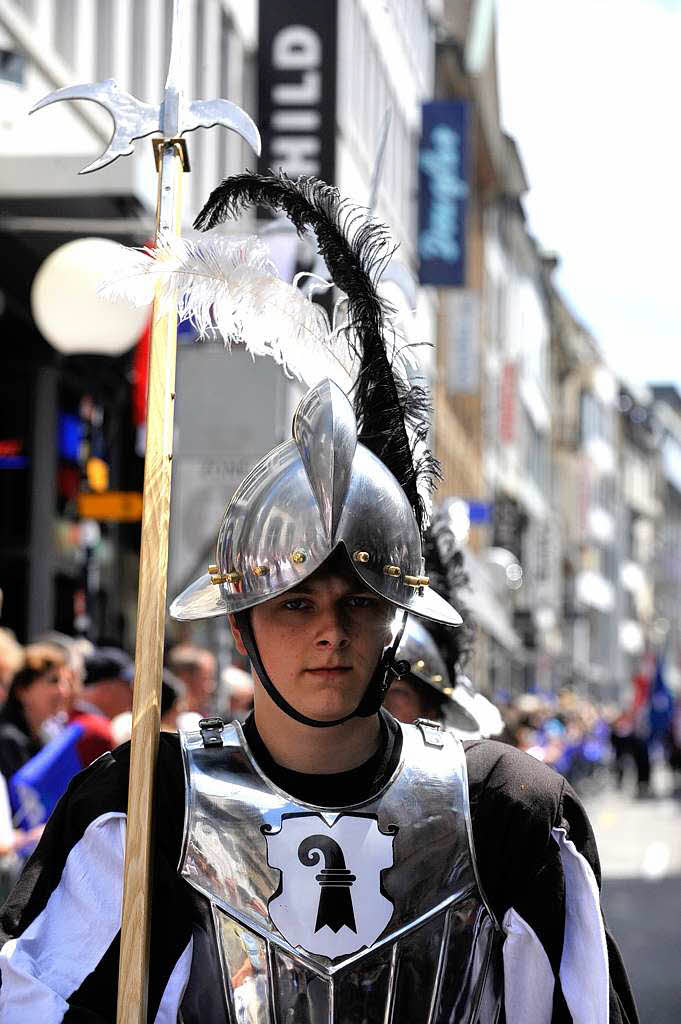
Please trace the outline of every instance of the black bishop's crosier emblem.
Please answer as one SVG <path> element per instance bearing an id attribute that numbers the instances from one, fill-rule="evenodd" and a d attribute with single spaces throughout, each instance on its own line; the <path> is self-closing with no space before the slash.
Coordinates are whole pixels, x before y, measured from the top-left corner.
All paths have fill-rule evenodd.
<path id="1" fill-rule="evenodd" d="M 268 902 L 269 919 L 287 942 L 312 954 L 337 959 L 369 946 L 384 932 L 394 912 L 394 905 L 388 894 L 383 891 L 383 873 L 393 867 L 393 843 L 399 827 L 388 823 L 382 832 L 375 814 L 327 813 L 282 813 L 279 828 L 269 822 L 261 827 L 267 843 L 267 866 L 280 872 L 279 885 Z"/>
<path id="2" fill-rule="evenodd" d="M 301 842 L 298 848 L 298 857 L 301 864 L 308 867 L 316 866 L 320 860 L 320 854 L 324 856 L 325 867 L 315 877 L 321 889 L 315 928 L 315 933 L 326 925 L 336 934 L 344 924 L 356 934 L 356 925 L 350 889 L 357 877 L 347 869 L 342 848 L 333 838 L 319 834 L 308 837 Z"/>

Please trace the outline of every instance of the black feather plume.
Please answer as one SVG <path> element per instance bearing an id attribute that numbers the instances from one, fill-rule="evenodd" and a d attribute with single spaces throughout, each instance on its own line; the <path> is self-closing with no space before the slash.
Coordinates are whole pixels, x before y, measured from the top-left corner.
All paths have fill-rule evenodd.
<path id="1" fill-rule="evenodd" d="M 424 552 L 426 571 L 430 579 L 430 589 L 435 591 L 456 608 L 462 616 L 463 623 L 455 629 L 432 621 L 424 621 L 423 625 L 429 630 L 438 648 L 445 658 L 447 666 L 454 678 L 463 671 L 471 656 L 475 638 L 475 625 L 471 615 L 464 602 L 461 593 L 469 584 L 469 577 L 464 565 L 464 555 L 449 524 L 446 511 L 439 511 L 433 518 L 424 538 Z"/>
<path id="2" fill-rule="evenodd" d="M 440 475 L 439 464 L 427 447 L 431 408 L 427 388 L 411 384 L 393 369 L 386 338 L 391 310 L 378 294 L 376 283 L 395 250 L 386 227 L 366 216 L 366 210 L 342 199 L 337 189 L 311 177 L 299 177 L 295 182 L 282 173 L 272 176 L 243 173 L 224 180 L 212 193 L 194 223 L 204 231 L 240 214 L 247 207 L 261 206 L 286 213 L 301 236 L 310 227 L 316 235 L 319 250 L 334 283 L 348 298 L 348 342 L 359 359 L 359 370 L 353 396 L 360 440 L 381 459 L 402 485 L 413 508 L 420 528 L 424 526 L 425 508 L 419 491 L 430 491 Z"/>

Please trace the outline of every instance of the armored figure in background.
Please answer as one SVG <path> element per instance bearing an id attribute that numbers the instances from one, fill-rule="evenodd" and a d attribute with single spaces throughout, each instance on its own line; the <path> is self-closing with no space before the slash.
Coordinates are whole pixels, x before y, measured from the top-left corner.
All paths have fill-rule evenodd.
<path id="1" fill-rule="evenodd" d="M 496 737 L 500 736 L 504 727 L 502 716 L 493 703 L 475 688 L 465 671 L 473 650 L 475 626 L 462 593 L 469 586 L 469 579 L 464 567 L 464 555 L 450 526 L 446 510 L 442 509 L 435 514 L 425 536 L 424 548 L 430 588 L 446 598 L 462 614 L 462 624 L 456 630 L 448 629 L 433 621 L 418 621 L 410 617 L 405 629 L 397 657 L 407 663 L 408 669 L 392 686 L 386 697 L 386 707 L 402 722 L 410 723 L 421 717 L 440 722 L 462 740 Z"/>

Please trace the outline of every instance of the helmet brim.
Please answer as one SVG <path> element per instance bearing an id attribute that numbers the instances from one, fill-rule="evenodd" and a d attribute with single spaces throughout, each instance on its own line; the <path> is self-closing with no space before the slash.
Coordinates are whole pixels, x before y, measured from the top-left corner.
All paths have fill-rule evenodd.
<path id="1" fill-rule="evenodd" d="M 224 598 L 222 585 L 212 583 L 210 574 L 203 574 L 174 599 L 169 608 L 170 617 L 180 621 L 196 620 L 222 615 L 233 609 Z M 371 574 L 361 571 L 363 567 L 355 565 L 348 555 L 347 562 L 357 576 L 374 592 L 395 607 L 409 612 L 414 615 L 451 626 L 460 626 L 463 620 L 457 610 L 438 594 L 427 586 L 419 588 L 409 595 L 408 603 L 392 599 L 372 584 Z M 249 600 L 248 607 L 264 602 L 301 584 L 301 579 L 291 581 L 291 586 L 282 589 L 271 595 L 262 595 L 259 600 Z M 325 564 L 326 560 L 302 578 L 306 578 Z M 341 548 L 347 553 L 345 545 L 342 541 L 335 550 Z M 328 557 L 334 557 L 334 551 Z"/>

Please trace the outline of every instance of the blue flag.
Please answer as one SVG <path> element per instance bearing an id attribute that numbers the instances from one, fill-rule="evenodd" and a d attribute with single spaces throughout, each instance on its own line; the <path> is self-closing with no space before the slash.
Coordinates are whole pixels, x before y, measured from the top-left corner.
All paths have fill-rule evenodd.
<path id="1" fill-rule="evenodd" d="M 15 828 L 28 830 L 45 823 L 73 777 L 83 766 L 78 750 L 78 743 L 84 732 L 84 725 L 74 722 L 65 728 L 36 755 L 16 772 L 9 781 L 9 793 Z"/>

